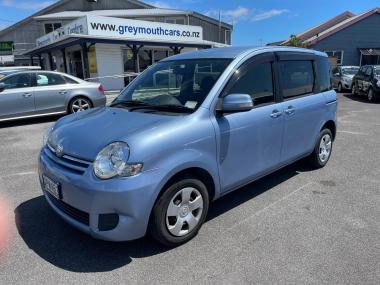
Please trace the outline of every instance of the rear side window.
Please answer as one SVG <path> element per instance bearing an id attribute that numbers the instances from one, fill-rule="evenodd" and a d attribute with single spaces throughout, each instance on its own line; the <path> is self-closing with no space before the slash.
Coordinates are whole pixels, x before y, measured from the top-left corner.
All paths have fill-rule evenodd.
<path id="1" fill-rule="evenodd" d="M 238 78 L 225 94 L 249 94 L 251 97 L 255 106 L 267 103 L 274 102 L 273 78 L 272 73 L 272 65 L 270 62 L 266 62 L 248 67 L 245 71 L 239 71 L 243 73 Z"/>
<path id="2" fill-rule="evenodd" d="M 331 82 L 331 68 L 330 63 L 329 63 L 327 58 L 321 57 L 320 57 L 315 61 L 316 75 L 316 91 L 319 92 L 324 92 L 332 89 Z"/>
<path id="3" fill-rule="evenodd" d="M 28 73 L 24 73 L 20 74 L 17 74 L 4 79 L 4 80 L 1 82 L 5 84 L 5 89 L 15 89 L 22 88 L 31 87 L 31 75 Z"/>
<path id="4" fill-rule="evenodd" d="M 279 61 L 280 74 L 280 78 L 283 95 L 284 99 L 286 99 L 311 93 L 313 92 L 314 82 L 314 74 L 312 61 L 288 61 Z"/>
<path id="5" fill-rule="evenodd" d="M 66 82 L 62 75 L 50 73 L 37 73 L 36 78 L 37 82 L 37 86 L 41 87 L 42 86 L 61 85 L 66 83 Z"/>

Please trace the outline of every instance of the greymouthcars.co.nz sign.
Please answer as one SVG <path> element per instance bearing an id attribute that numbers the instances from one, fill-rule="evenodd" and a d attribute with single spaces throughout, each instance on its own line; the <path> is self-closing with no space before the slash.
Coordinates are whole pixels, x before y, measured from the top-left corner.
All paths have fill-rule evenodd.
<path id="1" fill-rule="evenodd" d="M 154 41 L 186 43 L 203 43 L 203 32 L 202 27 L 196 26 L 170 24 L 155 22 L 116 18 L 96 16 L 85 16 L 70 23 L 57 30 L 37 39 L 37 47 L 41 47 L 58 41 L 71 34 L 95 36 L 109 38 L 126 39 L 144 41 Z"/>

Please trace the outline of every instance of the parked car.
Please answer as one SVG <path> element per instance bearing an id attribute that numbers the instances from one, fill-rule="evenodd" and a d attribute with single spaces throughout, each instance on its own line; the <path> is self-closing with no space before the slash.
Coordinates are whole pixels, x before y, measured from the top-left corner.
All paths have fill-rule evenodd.
<path id="1" fill-rule="evenodd" d="M 340 93 L 348 89 L 351 93 L 352 87 L 352 80 L 354 76 L 358 72 L 359 68 L 358 66 L 339 66 L 335 68 L 334 68 L 332 72 L 332 78 L 333 88 L 338 89 L 336 90 Z"/>
<path id="2" fill-rule="evenodd" d="M 380 98 L 380 65 L 367 65 L 360 67 L 359 72 L 354 76 L 353 80 L 353 84 L 352 93 L 356 95 L 365 95 L 369 102 L 373 102 Z"/>
<path id="3" fill-rule="evenodd" d="M 41 67 L 39 66 L 9 66 L 5 67 L 0 67 L 0 71 L 17 70 L 21 70 L 19 71 L 24 70 L 41 70 Z"/>
<path id="4" fill-rule="evenodd" d="M 337 97 L 331 86 L 330 67 L 326 54 L 311 50 L 286 47 L 256 48 L 235 48 L 231 47 L 184 53 L 165 59 L 148 69 L 134 80 L 113 102 L 111 106 L 87 111 L 62 118 L 46 133 L 39 160 L 39 179 L 48 204 L 66 221 L 80 230 L 97 238 L 113 241 L 121 241 L 137 239 L 149 232 L 159 241 L 171 247 L 184 243 L 196 235 L 206 218 L 210 202 L 255 180 L 305 157 L 317 168 L 324 167 L 329 160 L 336 133 Z"/>
<path id="5" fill-rule="evenodd" d="M 56 72 L 42 71 L 3 71 L 6 75 L 0 79 L 0 121 L 4 121 L 25 118 L 57 114 L 74 113 L 94 107 L 104 106 L 106 103 L 106 99 L 102 85 L 98 83 L 90 83 L 66 74 Z"/>

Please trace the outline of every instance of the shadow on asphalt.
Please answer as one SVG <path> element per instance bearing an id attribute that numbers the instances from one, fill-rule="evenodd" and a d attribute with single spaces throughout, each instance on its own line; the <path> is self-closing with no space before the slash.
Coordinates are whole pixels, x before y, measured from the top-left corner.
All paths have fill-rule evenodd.
<path id="1" fill-rule="evenodd" d="M 354 101 L 370 104 L 374 104 L 370 102 L 369 102 L 366 96 L 362 95 L 356 95 L 348 93 L 347 94 L 343 94 L 343 96 Z M 377 103 L 380 101 L 378 100 L 379 101 L 375 102 L 373 103 Z"/>
<path id="2" fill-rule="evenodd" d="M 53 122 L 57 121 L 58 119 L 62 117 L 62 115 L 55 115 L 53 116 L 49 116 L 36 118 L 32 118 L 16 120 L 12 121 L 0 122 L 0 129 L 3 128 L 15 127 L 22 126 L 37 124 Z"/>
<path id="3" fill-rule="evenodd" d="M 94 239 L 68 225 L 51 210 L 43 196 L 40 196 L 20 204 L 15 210 L 15 222 L 20 235 L 28 246 L 42 258 L 48 262 L 62 269 L 77 272 L 102 272 L 111 271 L 129 264 L 133 258 L 139 258 L 152 256 L 169 250 L 155 241 L 148 236 L 132 242 L 113 243 Z M 206 223 L 224 213 L 242 204 L 302 172 L 311 170 L 305 163 L 301 161 L 235 191 L 219 199 L 211 205 Z"/>

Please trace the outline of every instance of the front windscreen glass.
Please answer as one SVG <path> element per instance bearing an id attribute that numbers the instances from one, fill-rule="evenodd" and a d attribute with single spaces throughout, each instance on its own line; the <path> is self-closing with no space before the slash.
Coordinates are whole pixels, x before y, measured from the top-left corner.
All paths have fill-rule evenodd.
<path id="1" fill-rule="evenodd" d="M 198 60 L 193 59 L 189 60 L 167 61 L 160 62 L 154 65 L 138 77 L 126 88 L 122 92 L 110 106 L 123 106 L 138 109 L 149 108 L 154 109 L 165 108 L 165 111 L 182 112 L 191 113 L 201 105 L 214 85 L 231 61 L 230 59 L 200 59 Z"/>
<path id="2" fill-rule="evenodd" d="M 359 68 L 355 68 L 351 67 L 353 68 L 343 68 L 342 70 L 342 74 L 345 75 L 354 75 L 358 72 Z"/>

